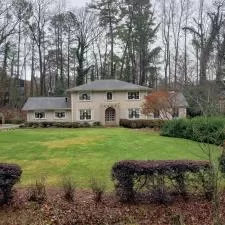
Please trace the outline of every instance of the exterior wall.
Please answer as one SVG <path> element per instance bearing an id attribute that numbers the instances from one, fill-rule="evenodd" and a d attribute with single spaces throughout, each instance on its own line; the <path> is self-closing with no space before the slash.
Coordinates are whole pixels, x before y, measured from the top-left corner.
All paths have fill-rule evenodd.
<path id="1" fill-rule="evenodd" d="M 186 118 L 187 114 L 187 112 L 186 108 L 179 108 L 179 117 L 182 118 Z"/>
<path id="2" fill-rule="evenodd" d="M 45 122 L 43 121 L 52 122 L 71 122 L 71 111 L 67 110 L 53 110 L 55 111 L 51 110 L 46 111 L 44 110 L 37 110 L 33 111 L 28 111 L 27 114 L 27 121 L 30 122 Z M 43 112 L 45 112 L 45 118 L 40 119 L 36 119 L 35 116 L 35 112 L 40 112 L 38 111 Z M 55 116 L 55 112 L 59 112 L 60 111 L 65 112 L 66 114 L 65 118 L 56 118 Z"/>
<path id="3" fill-rule="evenodd" d="M 91 109 L 92 114 L 91 117 L 92 119 L 87 122 L 89 122 L 100 121 L 104 126 L 105 124 L 105 110 L 110 107 L 114 108 L 116 111 L 116 124 L 119 125 L 119 120 L 123 118 L 124 119 L 128 119 L 128 109 L 131 108 L 139 108 L 140 110 L 144 100 L 144 96 L 148 93 L 145 91 L 140 91 L 139 94 L 139 99 L 137 100 L 133 100 L 135 99 L 129 100 L 128 97 L 128 91 L 122 91 L 114 92 L 112 90 L 113 96 L 112 100 L 107 100 L 107 93 L 106 91 L 104 92 L 94 92 L 90 93 L 91 95 L 91 99 L 86 101 L 80 100 L 79 99 L 79 93 L 72 93 L 71 96 L 71 101 L 72 109 L 72 121 L 80 121 L 80 109 Z M 141 114 L 140 115 L 140 119 L 145 119 L 146 117 L 145 115 Z"/>

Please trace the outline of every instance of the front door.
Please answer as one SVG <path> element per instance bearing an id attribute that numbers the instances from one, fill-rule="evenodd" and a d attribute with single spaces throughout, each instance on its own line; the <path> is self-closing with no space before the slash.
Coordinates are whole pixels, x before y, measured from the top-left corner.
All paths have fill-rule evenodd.
<path id="1" fill-rule="evenodd" d="M 116 124 L 116 112 L 114 108 L 110 107 L 106 109 L 105 112 L 105 125 L 108 126 L 115 126 Z"/>

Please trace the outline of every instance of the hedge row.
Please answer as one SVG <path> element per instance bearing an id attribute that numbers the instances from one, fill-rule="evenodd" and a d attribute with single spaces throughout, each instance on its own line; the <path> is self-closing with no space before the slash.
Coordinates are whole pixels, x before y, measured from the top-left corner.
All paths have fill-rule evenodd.
<path id="1" fill-rule="evenodd" d="M 136 120 L 122 119 L 120 119 L 120 126 L 122 126 L 128 128 L 136 129 L 143 128 L 154 128 L 158 129 L 162 127 L 165 122 L 165 121 L 157 119 L 153 120 L 140 119 Z"/>
<path id="2" fill-rule="evenodd" d="M 77 122 L 48 122 L 44 121 L 46 122 L 27 122 L 20 126 L 20 128 L 48 128 L 52 127 L 61 128 L 76 128 L 93 127 L 101 127 L 101 123 L 99 122 L 95 122 L 91 124 L 92 123 L 85 122 L 81 123 Z"/>
<path id="3" fill-rule="evenodd" d="M 2 164 L 4 163 L 0 164 L 0 205 L 7 203 L 10 200 L 12 196 L 12 189 L 13 185 L 19 181 L 22 173 L 21 167 L 15 164 Z"/>
<path id="4" fill-rule="evenodd" d="M 188 119 L 176 119 L 168 121 L 164 124 L 161 130 L 161 135 L 164 136 L 182 138 L 188 139 L 200 142 L 208 143 L 212 144 L 221 145 L 225 139 L 225 118 L 219 117 L 194 117 L 196 118 Z"/>
<path id="5" fill-rule="evenodd" d="M 208 197 L 208 196 L 212 197 L 213 193 L 212 185 L 206 185 L 206 182 L 208 182 L 208 175 L 206 178 L 205 174 L 207 175 L 211 167 L 209 161 L 178 160 L 171 160 L 167 161 L 159 160 L 152 161 L 152 160 L 147 161 L 135 160 L 126 160 L 115 163 L 112 169 L 112 177 L 115 183 L 116 192 L 119 197 L 121 201 L 134 201 L 137 194 L 144 189 L 148 191 L 152 196 L 154 192 L 155 193 L 153 197 L 159 203 L 165 203 L 167 200 L 169 195 L 164 194 L 170 191 L 174 194 L 181 194 L 186 200 L 188 196 L 188 190 L 192 190 L 192 188 L 189 188 L 188 180 L 189 174 L 193 183 L 194 180 L 194 176 L 196 177 L 194 186 L 200 185 L 200 177 L 202 181 L 201 187 L 204 193 L 203 194 Z"/>

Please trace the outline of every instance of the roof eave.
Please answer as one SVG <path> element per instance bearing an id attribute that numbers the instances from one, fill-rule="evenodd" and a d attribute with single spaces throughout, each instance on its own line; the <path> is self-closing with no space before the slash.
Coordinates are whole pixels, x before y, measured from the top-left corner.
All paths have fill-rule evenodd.
<path id="1" fill-rule="evenodd" d="M 41 110 L 71 110 L 71 108 L 47 108 L 49 109 L 43 108 L 32 108 L 26 109 L 22 108 L 22 111 L 28 111 Z"/>
<path id="2" fill-rule="evenodd" d="M 70 89 L 65 92 L 70 93 L 74 93 L 82 91 L 98 92 L 111 91 L 151 91 L 152 89 L 153 88 L 149 88 L 145 87 L 147 88 L 131 88 L 127 89 L 129 88 L 125 89 L 112 89 L 114 88 L 110 89 L 96 89 L 98 90 L 90 89 L 81 89 L 73 90 L 75 89 Z"/>

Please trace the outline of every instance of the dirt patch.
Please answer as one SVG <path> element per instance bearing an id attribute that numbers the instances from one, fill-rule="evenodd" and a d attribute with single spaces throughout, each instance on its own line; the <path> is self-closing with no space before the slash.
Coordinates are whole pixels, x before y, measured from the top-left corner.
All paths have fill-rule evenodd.
<path id="1" fill-rule="evenodd" d="M 185 225 L 207 225 L 212 224 L 211 211 L 211 204 L 203 199 L 193 197 L 187 203 L 182 199 L 178 198 L 174 204 L 166 206 L 167 205 L 143 204 L 124 204 L 120 203 L 113 193 L 105 194 L 102 202 L 96 205 L 93 199 L 93 194 L 89 191 L 76 191 L 75 201 L 71 203 L 66 202 L 62 197 L 62 192 L 58 189 L 47 189 L 47 201 L 41 205 L 26 200 L 26 189 L 19 189 L 13 201 L 10 205 L 5 206 L 0 209 L 0 225 L 21 225 L 25 224 L 40 225 L 101 225 L 110 225 L 114 224 L 121 225 L 170 225 L 172 224 L 172 218 L 177 214 L 182 215 Z M 225 205 L 225 200 L 223 197 L 222 202 L 222 210 L 221 214 L 224 219 Z"/>
<path id="2" fill-rule="evenodd" d="M 92 144 L 98 141 L 104 140 L 106 138 L 103 136 L 94 136 L 90 137 L 81 137 L 71 138 L 60 140 L 46 141 L 48 142 L 41 142 L 41 145 L 46 147 L 50 149 L 60 148 L 64 148 L 69 147 L 73 145 L 85 145 Z"/>

